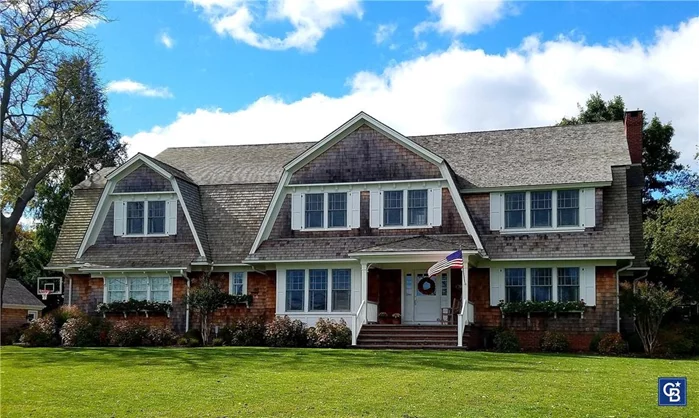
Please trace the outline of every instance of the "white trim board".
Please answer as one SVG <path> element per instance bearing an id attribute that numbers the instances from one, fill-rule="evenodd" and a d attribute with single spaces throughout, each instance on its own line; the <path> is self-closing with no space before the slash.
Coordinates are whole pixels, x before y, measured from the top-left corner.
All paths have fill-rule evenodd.
<path id="1" fill-rule="evenodd" d="M 560 190 L 571 189 L 594 188 L 599 188 L 608 187 L 612 185 L 611 181 L 607 182 L 592 182 L 570 183 L 554 184 L 532 185 L 528 186 L 524 185 L 496 187 L 470 188 L 464 188 L 460 189 L 460 192 L 466 194 L 473 194 L 497 192 L 510 192 L 521 191 L 544 190 Z"/>

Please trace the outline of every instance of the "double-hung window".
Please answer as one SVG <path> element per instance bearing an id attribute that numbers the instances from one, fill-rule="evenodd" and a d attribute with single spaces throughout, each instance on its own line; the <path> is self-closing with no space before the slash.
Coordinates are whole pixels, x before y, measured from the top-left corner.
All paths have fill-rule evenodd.
<path id="1" fill-rule="evenodd" d="M 168 277 L 130 277 L 128 278 L 121 277 L 117 278 L 105 278 L 105 300 L 107 303 L 132 299 L 142 301 L 166 302 L 171 300 L 171 279 Z"/>
<path id="2" fill-rule="evenodd" d="M 166 201 L 130 201 L 126 203 L 126 235 L 162 234 L 166 233 Z"/>
<path id="3" fill-rule="evenodd" d="M 246 272 L 230 272 L 230 294 L 239 296 L 245 294 L 246 280 Z"/>
<path id="4" fill-rule="evenodd" d="M 328 228 L 347 227 L 347 193 L 328 193 Z"/>
<path id="5" fill-rule="evenodd" d="M 286 270 L 286 311 L 304 311 L 305 278 L 305 270 Z"/>
<path id="6" fill-rule="evenodd" d="M 408 193 L 408 226 L 416 226 L 427 225 L 428 195 L 427 190 L 410 190 Z"/>
<path id="7" fill-rule="evenodd" d="M 309 272 L 309 311 L 327 311 L 328 270 L 324 269 L 311 269 Z"/>
<path id="8" fill-rule="evenodd" d="M 564 268 L 558 268 L 557 273 L 558 301 L 564 302 L 569 301 L 580 301 L 580 269 L 576 267 L 566 267 Z"/>
<path id="9" fill-rule="evenodd" d="M 526 193 L 522 192 L 518 192 L 514 193 L 505 193 L 505 228 L 523 228 L 527 225 L 525 224 L 526 214 Z"/>
<path id="10" fill-rule="evenodd" d="M 537 191 L 535 192 L 531 192 L 531 228 L 548 227 L 552 226 L 552 191 Z"/>
<path id="11" fill-rule="evenodd" d="M 148 203 L 148 234 L 165 234 L 166 205 L 166 201 L 152 201 Z"/>
<path id="12" fill-rule="evenodd" d="M 552 268 L 531 268 L 531 286 L 532 288 L 531 297 L 533 301 L 552 301 Z"/>
<path id="13" fill-rule="evenodd" d="M 520 302 L 526 300 L 526 268 L 507 268 L 505 271 L 505 302 Z"/>
<path id="14" fill-rule="evenodd" d="M 144 202 L 127 202 L 126 209 L 126 233 L 130 235 L 138 235 L 144 233 Z"/>
<path id="15" fill-rule="evenodd" d="M 580 212 L 579 205 L 579 198 L 580 194 L 578 190 L 559 190 L 557 193 L 557 216 L 558 226 L 579 226 L 579 216 Z"/>
<path id="16" fill-rule="evenodd" d="M 129 299 L 133 299 L 142 301 L 148 299 L 149 278 L 129 278 Z"/>
<path id="17" fill-rule="evenodd" d="M 384 219 L 383 226 L 403 226 L 403 190 L 400 191 L 384 191 L 384 207 Z"/>
<path id="18" fill-rule="evenodd" d="M 305 195 L 305 228 L 324 228 L 324 193 L 310 193 Z"/>
<path id="19" fill-rule="evenodd" d="M 350 311 L 351 307 L 350 303 L 351 301 L 351 269 L 332 269 L 332 311 L 336 311 L 345 312 Z"/>
<path id="20" fill-rule="evenodd" d="M 107 278 L 106 281 L 106 302 L 108 303 L 118 301 L 122 301 L 127 300 L 127 278 Z"/>

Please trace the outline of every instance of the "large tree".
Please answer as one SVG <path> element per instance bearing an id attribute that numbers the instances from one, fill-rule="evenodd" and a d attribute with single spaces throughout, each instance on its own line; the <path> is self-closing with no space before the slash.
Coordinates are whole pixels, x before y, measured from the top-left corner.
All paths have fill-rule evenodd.
<path id="1" fill-rule="evenodd" d="M 677 161 L 680 153 L 672 148 L 671 141 L 674 134 L 674 129 L 670 123 L 665 124 L 655 115 L 649 122 L 644 116 L 643 141 L 643 159 L 642 163 L 645 177 L 644 200 L 644 209 L 653 209 L 656 205 L 657 197 L 671 194 L 676 186 L 682 186 L 680 180 L 692 176 Z M 584 106 L 578 104 L 579 114 L 575 117 L 561 119 L 560 125 L 580 124 L 611 121 L 620 121 L 624 119 L 625 104 L 621 96 L 616 96 L 606 102 L 598 91 L 589 97 Z"/>
<path id="2" fill-rule="evenodd" d="M 0 250 L 0 292 L 4 287 L 16 235 L 16 228 L 35 195 L 37 187 L 50 175 L 58 170 L 82 165 L 84 160 L 90 158 L 89 153 L 76 153 L 75 138 L 67 127 L 75 125 L 81 116 L 70 112 L 74 105 L 69 90 L 69 84 L 58 79 L 59 69 L 67 54 L 80 54 L 87 58 L 95 51 L 90 38 L 82 29 L 91 22 L 103 20 L 102 0 L 5 0 L 0 5 L 0 165 L 2 177 L 2 213 L 0 220 L 2 243 Z M 50 97 L 49 101 L 40 103 Z"/>

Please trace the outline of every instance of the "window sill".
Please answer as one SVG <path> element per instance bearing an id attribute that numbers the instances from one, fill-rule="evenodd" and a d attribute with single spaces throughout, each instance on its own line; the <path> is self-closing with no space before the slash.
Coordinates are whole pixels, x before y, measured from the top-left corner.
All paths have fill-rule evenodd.
<path id="1" fill-rule="evenodd" d="M 167 234 L 164 233 L 162 234 L 159 233 L 157 234 L 126 234 L 122 235 L 122 237 L 127 238 L 134 238 L 141 237 L 139 238 L 148 237 L 167 237 L 171 235 Z"/>
<path id="2" fill-rule="evenodd" d="M 385 230 L 412 229 L 428 229 L 433 227 L 430 225 L 424 224 L 426 225 L 412 225 L 406 226 L 402 225 L 394 226 L 381 226 L 377 229 L 381 230 Z"/>
<path id="3" fill-rule="evenodd" d="M 500 232 L 501 235 L 521 234 L 532 234 L 555 233 L 584 232 L 585 231 L 585 227 L 563 227 L 559 228 L 534 228 L 524 229 L 520 228 L 514 229 L 501 229 Z"/>
<path id="4" fill-rule="evenodd" d="M 327 228 L 303 228 L 299 231 L 304 232 L 313 232 L 332 231 L 348 231 L 354 228 L 350 227 L 329 227 Z"/>

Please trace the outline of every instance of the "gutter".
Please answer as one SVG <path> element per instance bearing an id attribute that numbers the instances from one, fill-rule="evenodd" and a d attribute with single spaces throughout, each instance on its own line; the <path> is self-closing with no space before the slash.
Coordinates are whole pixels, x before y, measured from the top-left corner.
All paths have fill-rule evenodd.
<path id="1" fill-rule="evenodd" d="M 620 334 L 620 322 L 621 318 L 620 316 L 619 293 L 620 295 L 619 286 L 619 273 L 629 269 L 633 266 L 633 261 L 630 261 L 628 265 L 617 270 L 615 274 L 616 280 L 616 317 L 617 315 L 616 322 L 617 322 L 616 327 L 616 332 Z"/>

